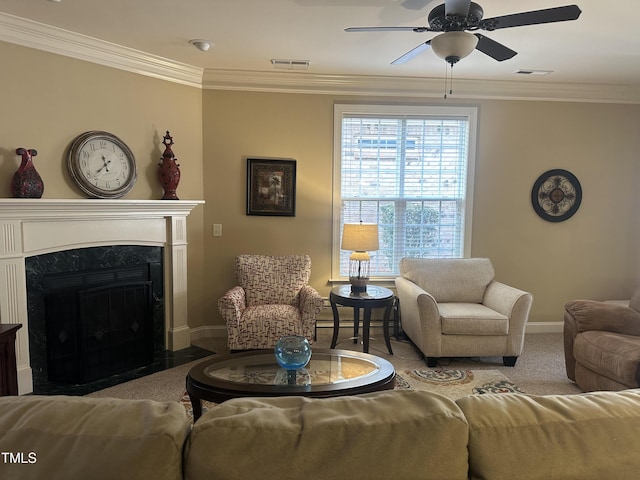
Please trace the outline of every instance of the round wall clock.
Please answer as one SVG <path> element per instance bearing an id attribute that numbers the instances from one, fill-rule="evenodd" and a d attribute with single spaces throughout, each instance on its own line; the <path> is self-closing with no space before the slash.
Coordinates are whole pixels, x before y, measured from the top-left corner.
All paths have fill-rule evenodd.
<path id="1" fill-rule="evenodd" d="M 571 173 L 565 170 L 559 169 L 553 169 L 542 174 L 535 182 L 531 194 L 531 199 L 533 207 L 537 214 L 545 220 L 552 222 L 560 222 L 566 220 L 575 214 L 580 205 L 582 197 L 582 191 L 581 186 L 577 178 Z"/>
<path id="2" fill-rule="evenodd" d="M 72 143 L 68 152 L 67 163 L 69 171 L 73 179 L 80 189 L 88 195 L 95 198 L 118 198 L 123 196 L 131 190 L 137 179 L 137 170 L 134 155 L 125 143 L 114 135 L 103 131 L 88 131 L 78 136 Z"/>

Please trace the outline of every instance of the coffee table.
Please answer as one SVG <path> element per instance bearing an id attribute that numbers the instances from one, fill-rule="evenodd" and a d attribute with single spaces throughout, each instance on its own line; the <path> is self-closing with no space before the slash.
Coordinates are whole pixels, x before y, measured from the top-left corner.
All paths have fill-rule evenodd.
<path id="1" fill-rule="evenodd" d="M 189 371 L 186 378 L 186 388 L 193 406 L 194 422 L 202 415 L 202 400 L 220 403 L 233 398 L 250 396 L 259 397 L 289 396 L 330 397 L 359 394 L 383 390 L 393 389 L 395 382 L 395 371 L 393 365 L 386 360 L 372 355 L 353 351 L 333 349 L 313 349 L 311 359 L 305 368 L 298 370 L 293 374 L 281 368 L 276 362 L 273 350 L 257 350 L 216 356 L 198 364 Z"/>

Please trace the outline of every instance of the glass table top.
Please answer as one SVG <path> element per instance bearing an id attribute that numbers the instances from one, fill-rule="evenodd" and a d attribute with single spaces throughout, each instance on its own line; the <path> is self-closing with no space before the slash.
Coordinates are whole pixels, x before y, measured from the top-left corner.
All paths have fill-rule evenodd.
<path id="1" fill-rule="evenodd" d="M 338 353 L 313 352 L 311 359 L 305 367 L 297 370 L 293 373 L 282 368 L 277 364 L 273 353 L 266 353 L 230 359 L 209 365 L 203 370 L 206 376 L 213 379 L 242 384 L 275 385 L 335 385 L 376 375 L 381 370 L 382 366 L 374 360 L 342 352 Z"/>

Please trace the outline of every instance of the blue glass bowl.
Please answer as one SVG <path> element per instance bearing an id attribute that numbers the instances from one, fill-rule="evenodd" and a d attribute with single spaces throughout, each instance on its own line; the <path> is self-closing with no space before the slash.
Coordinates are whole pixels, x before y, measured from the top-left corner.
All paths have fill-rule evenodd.
<path id="1" fill-rule="evenodd" d="M 310 343 L 305 337 L 292 335 L 293 336 L 284 336 L 279 339 L 275 346 L 275 357 L 278 364 L 283 368 L 287 370 L 296 370 L 305 366 L 309 362 L 312 353 Z"/>

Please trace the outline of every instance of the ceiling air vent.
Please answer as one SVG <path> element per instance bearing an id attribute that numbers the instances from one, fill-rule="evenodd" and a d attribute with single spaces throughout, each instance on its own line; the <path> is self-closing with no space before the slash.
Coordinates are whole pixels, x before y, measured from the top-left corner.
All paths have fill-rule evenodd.
<path id="1" fill-rule="evenodd" d="M 271 62 L 275 69 L 300 70 L 308 70 L 310 64 L 310 60 L 300 60 L 278 59 L 272 59 Z"/>
<path id="2" fill-rule="evenodd" d="M 547 75 L 553 72 L 550 70 L 545 70 L 525 69 L 520 69 L 513 73 L 523 75 Z"/>

